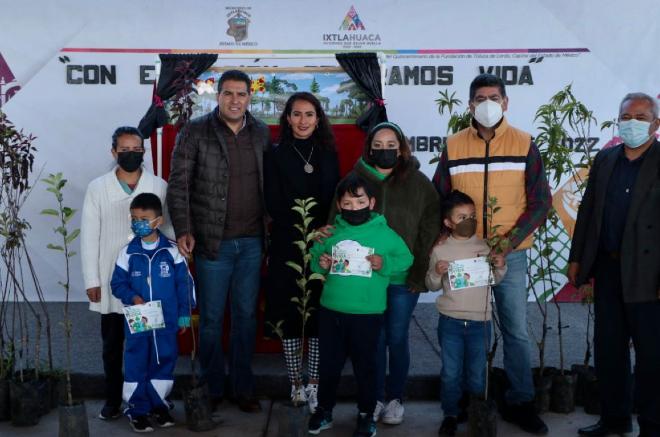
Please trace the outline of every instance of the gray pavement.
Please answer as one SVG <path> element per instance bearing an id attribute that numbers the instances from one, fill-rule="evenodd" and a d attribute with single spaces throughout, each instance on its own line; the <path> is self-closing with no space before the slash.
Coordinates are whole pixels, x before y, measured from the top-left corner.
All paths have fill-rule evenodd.
<path id="1" fill-rule="evenodd" d="M 437 339 L 437 313 L 433 303 L 419 303 L 415 309 L 410 330 L 411 365 L 407 392 L 410 399 L 437 399 L 441 364 Z M 78 395 L 85 398 L 102 397 L 102 371 L 100 328 L 100 316 L 87 310 L 87 303 L 72 303 L 71 310 L 73 325 L 72 370 L 74 376 L 74 385 Z M 560 305 L 564 330 L 563 351 L 565 367 L 584 361 L 586 321 L 586 307 L 580 304 L 568 303 Z M 288 395 L 289 390 L 284 362 L 279 354 L 255 354 L 253 368 L 256 376 L 258 394 L 272 398 L 281 398 Z M 64 339 L 61 326 L 63 305 L 59 303 L 48 303 L 47 307 L 52 320 L 54 364 L 61 369 L 64 363 Z M 545 357 L 546 365 L 559 366 L 559 342 L 556 333 L 556 310 L 553 305 L 549 305 L 548 325 L 552 327 L 548 334 Z M 541 317 L 536 303 L 529 303 L 528 308 L 529 331 L 533 333 L 530 347 L 533 366 L 537 366 L 539 361 L 537 348 L 533 337 L 540 337 L 541 327 Z M 342 397 L 352 394 L 354 385 L 350 364 L 347 363 L 339 392 Z M 181 355 L 175 373 L 180 376 L 189 374 L 191 367 L 189 358 Z M 494 365 L 502 367 L 502 347 L 500 343 Z"/>
<path id="2" fill-rule="evenodd" d="M 177 423 L 176 427 L 156 430 L 155 435 L 172 437 L 188 435 L 223 437 L 278 437 L 278 420 L 279 402 L 262 401 L 263 412 L 256 414 L 241 413 L 236 406 L 226 403 L 221 406 L 215 418 L 222 421 L 215 430 L 201 433 L 193 433 L 185 428 L 183 406 L 178 400 L 173 415 Z M 405 423 L 397 426 L 378 424 L 377 435 L 387 437 L 416 437 L 435 436 L 442 420 L 442 415 L 439 402 L 417 401 L 406 403 Z M 103 403 L 98 400 L 87 400 L 86 405 L 91 437 L 102 436 L 107 437 L 136 436 L 131 430 L 126 419 L 122 418 L 112 421 L 102 421 L 96 417 Z M 553 437 L 577 436 L 577 428 L 595 423 L 598 417 L 586 415 L 580 407 L 574 413 L 567 415 L 548 413 L 543 416 L 550 429 L 548 436 Z M 5 437 L 31 436 L 36 437 L 51 437 L 57 435 L 58 425 L 58 411 L 54 410 L 42 418 L 37 426 L 28 428 L 16 428 L 5 422 L 0 422 L 0 436 Z M 355 425 L 355 403 L 341 402 L 334 411 L 334 427 L 321 433 L 321 437 L 343 437 L 352 435 Z M 508 437 L 530 436 L 510 424 L 500 420 L 497 425 L 499 436 Z M 467 436 L 467 425 L 460 425 L 457 437 Z"/>
<path id="3" fill-rule="evenodd" d="M 441 362 L 437 342 L 437 314 L 433 304 L 420 303 L 415 310 L 410 332 L 410 342 L 412 354 L 410 374 L 407 388 L 406 417 L 404 424 L 394 427 L 378 424 L 378 436 L 435 436 L 442 419 L 440 404 L 437 400 Z M 102 367 L 99 315 L 87 311 L 87 304 L 73 303 L 72 307 L 73 323 L 73 365 L 75 393 L 86 400 L 91 436 L 113 436 L 134 435 L 125 419 L 105 423 L 96 417 L 102 405 Z M 277 354 L 256 354 L 253 367 L 257 380 L 258 395 L 262 398 L 263 413 L 257 414 L 242 413 L 235 406 L 225 402 L 218 413 L 223 422 L 216 430 L 199 434 L 209 436 L 277 436 L 277 416 L 281 399 L 288 395 L 289 390 L 283 359 Z M 579 304 L 561 304 L 564 329 L 563 353 L 566 366 L 582 362 L 585 348 L 586 318 L 586 307 Z M 355 387 L 350 365 L 346 365 L 339 391 L 342 400 L 334 412 L 335 428 L 321 433 L 326 437 L 351 435 L 355 424 L 355 405 L 353 401 Z M 574 436 L 578 427 L 595 423 L 598 417 L 585 415 L 579 407 L 574 414 L 564 415 L 550 413 L 543 416 L 550 428 L 550 436 Z M 39 425 L 31 428 L 14 428 L 7 422 L 0 423 L 0 437 L 27 436 L 54 436 L 57 432 L 57 411 L 53 411 L 39 421 Z M 64 341 L 60 325 L 63 304 L 48 303 L 48 310 L 52 317 L 54 360 L 56 366 L 61 368 L 64 362 Z M 548 335 L 546 354 L 546 365 L 559 366 L 559 343 L 556 334 L 556 309 L 549 304 L 549 323 L 553 328 Z M 156 430 L 162 436 L 190 435 L 183 423 L 184 416 L 182 404 L 178 401 L 173 414 L 179 425 L 171 429 Z M 529 303 L 528 311 L 530 329 L 537 337 L 541 330 L 541 319 L 536 303 Z M 498 424 L 498 435 L 515 437 L 526 435 L 501 420 Z M 187 357 L 180 357 L 176 372 L 179 377 L 190 373 L 190 362 Z M 532 366 L 538 365 L 538 353 L 532 339 Z M 500 345 L 495 363 L 501 367 L 503 349 Z M 466 435 L 466 428 L 463 424 L 458 435 Z"/>

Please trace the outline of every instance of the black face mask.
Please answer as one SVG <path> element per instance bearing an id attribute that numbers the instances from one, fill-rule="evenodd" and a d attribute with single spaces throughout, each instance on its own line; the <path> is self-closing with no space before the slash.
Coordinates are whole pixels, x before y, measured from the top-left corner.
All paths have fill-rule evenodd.
<path id="1" fill-rule="evenodd" d="M 355 226 L 360 225 L 368 221 L 370 217 L 371 212 L 369 208 L 370 207 L 366 207 L 358 210 L 353 210 L 341 209 L 341 215 L 344 220 L 351 225 Z"/>
<path id="2" fill-rule="evenodd" d="M 139 169 L 143 162 L 144 152 L 139 152 L 129 151 L 127 152 L 119 152 L 117 155 L 117 162 L 120 167 L 127 172 L 132 173 Z"/>
<path id="3" fill-rule="evenodd" d="M 378 167 L 384 169 L 390 169 L 396 166 L 398 159 L 397 153 L 399 149 L 372 149 L 371 154 L 373 159 L 373 163 Z"/>

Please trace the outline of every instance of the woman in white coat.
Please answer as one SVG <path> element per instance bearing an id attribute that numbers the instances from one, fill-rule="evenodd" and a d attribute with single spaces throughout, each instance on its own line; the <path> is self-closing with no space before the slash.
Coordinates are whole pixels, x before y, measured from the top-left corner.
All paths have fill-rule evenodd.
<path id="1" fill-rule="evenodd" d="M 161 178 L 145 170 L 142 166 L 145 151 L 141 132 L 135 127 L 120 127 L 113 133 L 111 154 L 118 164 L 111 171 L 91 181 L 87 188 L 82 211 L 81 228 L 81 255 L 84 284 L 90 304 L 90 310 L 101 314 L 101 327 L 103 343 L 103 359 L 105 378 L 105 404 L 99 416 L 103 420 L 118 418 L 121 414 L 123 376 L 122 367 L 123 363 L 124 321 L 121 302 L 111 295 L 110 280 L 118 253 L 133 237 L 129 207 L 131 201 L 137 194 L 148 192 L 156 194 L 165 203 L 167 183 Z M 168 217 L 164 217 L 165 221 L 163 231 L 170 239 L 173 234 Z M 168 211 L 165 205 L 163 211 Z"/>

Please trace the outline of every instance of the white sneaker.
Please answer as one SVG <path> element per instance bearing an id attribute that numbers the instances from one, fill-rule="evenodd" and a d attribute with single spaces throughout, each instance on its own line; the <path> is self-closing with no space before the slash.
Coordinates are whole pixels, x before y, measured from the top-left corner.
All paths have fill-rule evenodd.
<path id="1" fill-rule="evenodd" d="M 382 416 L 382 422 L 386 424 L 393 425 L 397 425 L 402 423 L 404 414 L 404 407 L 401 402 L 397 399 L 393 399 L 386 405 L 383 411 Z"/>
<path id="2" fill-rule="evenodd" d="M 311 414 L 314 414 L 318 405 L 318 400 L 317 396 L 318 394 L 318 384 L 308 384 L 305 389 L 305 395 L 306 395 L 309 408 Z"/>
<path id="3" fill-rule="evenodd" d="M 300 386 L 292 385 L 291 388 L 291 400 L 296 404 L 302 404 L 307 402 L 307 397 L 306 395 L 304 386 Z"/>
<path id="4" fill-rule="evenodd" d="M 377 423 L 380 419 L 383 413 L 383 411 L 385 407 L 382 401 L 377 401 L 376 406 L 374 410 L 373 417 L 373 421 Z"/>

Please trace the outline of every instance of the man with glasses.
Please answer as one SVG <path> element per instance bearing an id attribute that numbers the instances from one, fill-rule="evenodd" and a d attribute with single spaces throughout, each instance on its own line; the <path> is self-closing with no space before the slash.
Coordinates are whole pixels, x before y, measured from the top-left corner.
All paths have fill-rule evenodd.
<path id="1" fill-rule="evenodd" d="M 129 206 L 133 198 L 141 193 L 154 193 L 165 202 L 167 182 L 144 169 L 142 165 L 145 151 L 140 131 L 134 127 L 118 127 L 112 135 L 111 154 L 117 165 L 109 172 L 95 179 L 89 183 L 83 204 L 81 222 L 81 254 L 82 270 L 87 297 L 90 302 L 89 310 L 101 313 L 101 332 L 103 343 L 103 362 L 105 377 L 105 404 L 98 417 L 104 420 L 115 419 L 121 415 L 123 376 L 122 366 L 123 362 L 124 327 L 123 304 L 111 294 L 110 281 L 119 250 L 133 238 Z M 161 230 L 170 238 L 174 235 L 166 213 Z"/>
<path id="2" fill-rule="evenodd" d="M 509 125 L 503 114 L 509 107 L 503 80 L 491 74 L 480 74 L 470 84 L 469 109 L 473 117 L 471 126 L 449 137 L 434 176 L 433 181 L 442 199 L 455 189 L 468 194 L 475 202 L 478 223 L 477 236 L 487 238 L 492 228 L 497 226 L 496 233 L 504 237 L 498 251 L 505 253 L 508 270 L 501 282 L 493 288 L 503 341 L 504 367 L 511 385 L 506 394 L 506 404 L 501 412 L 504 419 L 520 426 L 524 431 L 539 435 L 548 433 L 548 428 L 536 413 L 533 401 L 535 394 L 531 371 L 529 339 L 527 329 L 527 249 L 531 247 L 533 231 L 545 221 L 551 204 L 551 195 L 540 154 L 530 135 Z M 498 210 L 489 221 L 488 201 L 496 197 Z"/>
<path id="3" fill-rule="evenodd" d="M 623 144 L 603 150 L 596 155 L 579 209 L 572 242 L 567 276 L 573 285 L 582 286 L 594 277 L 594 308 L 595 312 L 594 355 L 601 402 L 600 420 L 594 425 L 582 428 L 577 432 L 581 435 L 593 437 L 632 432 L 633 381 L 631 376 L 630 343 L 631 338 L 635 352 L 635 399 L 639 412 L 640 437 L 660 436 L 660 267 L 660 144 L 655 135 L 660 125 L 657 99 L 643 93 L 632 93 L 625 96 L 620 104 L 619 135 Z"/>

